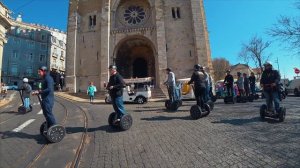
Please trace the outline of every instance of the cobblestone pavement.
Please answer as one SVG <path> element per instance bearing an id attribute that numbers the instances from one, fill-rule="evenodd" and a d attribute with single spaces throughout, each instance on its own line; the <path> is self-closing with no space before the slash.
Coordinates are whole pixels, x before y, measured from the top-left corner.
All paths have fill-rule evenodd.
<path id="1" fill-rule="evenodd" d="M 286 119 L 282 124 L 271 119 L 262 122 L 259 117 L 259 108 L 264 100 L 259 100 L 255 102 L 242 104 L 226 105 L 220 100 L 216 103 L 214 111 L 207 117 L 197 120 L 190 120 L 189 113 L 190 106 L 194 104 L 194 101 L 184 102 L 177 113 L 169 112 L 164 111 L 164 102 L 153 102 L 143 105 L 139 105 L 127 104 L 126 107 L 132 116 L 134 121 L 133 126 L 130 130 L 124 132 L 120 132 L 110 128 L 107 124 L 107 119 L 112 109 L 111 105 L 83 105 L 89 112 L 89 142 L 82 157 L 81 167 L 128 167 L 132 168 L 149 167 L 221 167 L 280 167 L 284 168 L 291 167 L 300 167 L 300 98 L 292 97 L 288 97 L 283 103 L 287 108 L 287 114 Z"/>

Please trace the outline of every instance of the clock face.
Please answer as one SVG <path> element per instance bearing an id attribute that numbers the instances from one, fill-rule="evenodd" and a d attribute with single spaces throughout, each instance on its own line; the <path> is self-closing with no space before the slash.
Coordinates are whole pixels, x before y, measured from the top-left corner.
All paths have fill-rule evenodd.
<path id="1" fill-rule="evenodd" d="M 133 5 L 134 6 L 129 6 L 124 12 L 124 19 L 127 24 L 131 25 L 135 25 L 140 24 L 145 20 L 146 16 L 145 10 L 141 6 L 137 6 Z"/>

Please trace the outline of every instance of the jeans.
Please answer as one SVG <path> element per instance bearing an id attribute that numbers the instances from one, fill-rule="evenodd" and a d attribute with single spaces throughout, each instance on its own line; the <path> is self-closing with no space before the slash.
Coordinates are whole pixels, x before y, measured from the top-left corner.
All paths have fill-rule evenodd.
<path id="1" fill-rule="evenodd" d="M 206 92 L 206 88 L 204 87 L 198 87 L 200 88 L 195 88 L 195 95 L 197 103 L 197 105 L 201 107 L 202 108 L 204 108 L 204 97 L 206 93 L 204 92 Z"/>
<path id="2" fill-rule="evenodd" d="M 50 103 L 46 101 L 42 101 L 41 107 L 42 105 L 43 114 L 46 119 L 47 125 L 48 123 L 48 128 L 56 124 L 56 121 L 54 116 L 52 112 L 53 104 Z"/>
<path id="3" fill-rule="evenodd" d="M 90 102 L 93 102 L 94 98 L 94 96 L 90 96 Z"/>
<path id="4" fill-rule="evenodd" d="M 273 109 L 273 101 L 275 105 L 275 110 L 278 111 L 279 111 L 280 106 L 279 102 L 280 103 L 278 92 L 279 91 L 269 91 L 271 92 L 264 91 L 264 93 L 263 93 L 266 99 L 266 103 L 268 107 L 269 110 Z"/>
<path id="5" fill-rule="evenodd" d="M 112 104 L 114 109 L 118 116 L 118 118 L 120 118 L 127 113 L 124 106 L 123 100 L 123 96 L 118 96 L 120 97 L 111 97 L 112 101 Z"/>
<path id="6" fill-rule="evenodd" d="M 256 93 L 255 89 L 255 85 L 250 85 L 251 93 L 253 95 L 257 94 Z"/>
<path id="7" fill-rule="evenodd" d="M 210 88 L 208 85 L 205 89 L 204 100 L 205 103 L 209 101 L 210 99 Z"/>
<path id="8" fill-rule="evenodd" d="M 30 98 L 24 98 L 24 107 L 27 109 L 29 109 L 30 103 Z"/>
<path id="9" fill-rule="evenodd" d="M 170 101 L 173 102 L 175 99 L 175 87 L 173 86 L 168 86 L 168 92 Z"/>
<path id="10" fill-rule="evenodd" d="M 233 86 L 231 85 L 226 85 L 227 91 L 227 96 L 233 96 Z"/>

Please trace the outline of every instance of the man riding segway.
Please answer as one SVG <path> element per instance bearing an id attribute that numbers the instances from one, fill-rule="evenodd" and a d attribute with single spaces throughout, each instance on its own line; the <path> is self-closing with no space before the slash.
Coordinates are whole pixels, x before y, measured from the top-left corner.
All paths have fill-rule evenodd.
<path id="1" fill-rule="evenodd" d="M 234 79 L 232 75 L 230 74 L 230 70 L 227 70 L 226 72 L 226 76 L 224 80 L 224 84 L 227 92 L 226 93 L 226 97 L 225 95 L 224 100 L 225 104 L 229 103 L 229 102 L 233 103 L 235 102 L 234 100 L 233 87 Z"/>
<path id="2" fill-rule="evenodd" d="M 117 72 L 117 68 L 114 64 L 109 66 L 110 76 L 109 81 L 106 87 L 106 88 L 109 92 L 111 99 L 112 104 L 115 111 L 116 112 L 111 113 L 108 120 L 110 126 L 114 127 L 118 127 L 122 129 L 123 130 L 127 130 L 131 127 L 132 123 L 132 118 L 126 111 L 123 102 L 123 90 L 126 86 L 122 76 Z"/>
<path id="3" fill-rule="evenodd" d="M 166 100 L 165 103 L 165 107 L 169 110 L 175 111 L 182 105 L 181 96 L 181 92 L 180 94 L 181 88 L 179 85 L 177 88 L 176 84 L 175 75 L 170 68 L 167 68 L 166 70 L 167 76 L 168 74 L 167 79 L 164 83 L 167 87 L 168 89 L 169 100 Z"/>
<path id="4" fill-rule="evenodd" d="M 261 108 L 260 113 L 262 120 L 266 117 L 277 118 L 279 118 L 279 121 L 283 121 L 285 117 L 285 113 L 286 109 L 284 107 L 280 107 L 279 95 L 278 94 L 280 79 L 281 78 L 279 73 L 277 70 L 273 70 L 272 63 L 267 61 L 264 65 L 265 69 L 262 74 L 261 81 L 260 79 L 260 84 L 263 89 L 263 93 L 266 99 L 266 104 L 262 105 Z M 274 110 L 273 106 L 273 102 L 274 102 L 275 108 Z"/>
<path id="5" fill-rule="evenodd" d="M 42 78 L 41 88 L 38 90 L 33 92 L 33 95 L 37 95 L 41 105 L 44 117 L 45 117 L 46 121 L 41 125 L 40 130 L 41 134 L 45 136 L 50 142 L 58 142 L 62 140 L 64 138 L 65 134 L 65 128 L 62 126 L 57 124 L 57 123 L 52 111 L 54 104 L 54 83 L 53 79 L 50 75 L 46 66 L 43 66 L 39 68 L 38 73 L 41 78 Z"/>

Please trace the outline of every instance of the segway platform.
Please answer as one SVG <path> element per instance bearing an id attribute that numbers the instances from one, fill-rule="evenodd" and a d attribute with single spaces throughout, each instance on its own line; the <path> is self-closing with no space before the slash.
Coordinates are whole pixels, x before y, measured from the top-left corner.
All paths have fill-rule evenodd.
<path id="1" fill-rule="evenodd" d="M 261 106 L 260 111 L 260 116 L 262 120 L 265 120 L 266 117 L 270 118 L 277 119 L 281 122 L 283 122 L 285 118 L 286 114 L 286 108 L 284 107 L 280 107 L 278 112 L 276 112 L 273 110 L 274 111 L 269 111 L 267 105 L 265 104 Z"/>
<path id="2" fill-rule="evenodd" d="M 124 131 L 125 131 L 131 128 L 133 121 L 133 120 L 130 114 L 126 114 L 122 116 L 119 122 L 113 122 L 117 120 L 117 114 L 116 112 L 112 112 L 109 116 L 108 120 L 109 126 L 111 126 L 113 128 L 118 128 Z"/>
<path id="3" fill-rule="evenodd" d="M 64 137 L 66 133 L 65 128 L 63 126 L 56 124 L 58 125 L 54 125 L 49 128 L 47 126 L 47 122 L 44 122 L 40 127 L 40 134 L 44 136 L 49 142 L 54 143 L 60 142 Z"/>
<path id="4" fill-rule="evenodd" d="M 193 105 L 190 110 L 190 114 L 191 118 L 195 120 L 199 119 L 203 117 L 205 117 L 209 115 L 211 110 L 209 105 L 208 104 L 204 104 L 204 108 L 202 110 L 201 107 L 197 105 Z"/>

